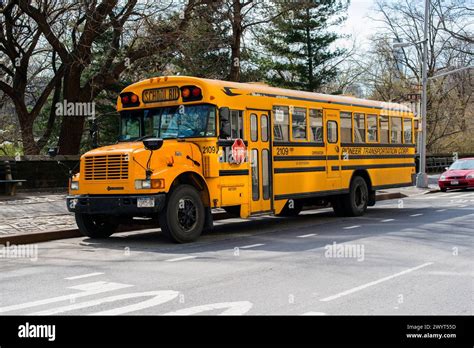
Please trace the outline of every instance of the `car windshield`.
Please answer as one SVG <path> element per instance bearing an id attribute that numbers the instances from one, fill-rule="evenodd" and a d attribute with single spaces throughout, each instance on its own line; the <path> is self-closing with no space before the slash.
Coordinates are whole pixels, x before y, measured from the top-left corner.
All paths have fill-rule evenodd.
<path id="1" fill-rule="evenodd" d="M 164 139 L 175 138 L 200 137 L 215 136 L 215 129 L 216 115 L 215 106 L 207 104 L 202 104 L 198 105 L 179 105 L 167 107 L 148 109 L 121 111 L 121 129 L 119 141 L 134 141 L 146 137 L 156 137 Z"/>
<path id="2" fill-rule="evenodd" d="M 474 170 L 474 159 L 470 159 L 468 160 L 458 160 L 451 165 L 449 169 L 452 170 Z"/>

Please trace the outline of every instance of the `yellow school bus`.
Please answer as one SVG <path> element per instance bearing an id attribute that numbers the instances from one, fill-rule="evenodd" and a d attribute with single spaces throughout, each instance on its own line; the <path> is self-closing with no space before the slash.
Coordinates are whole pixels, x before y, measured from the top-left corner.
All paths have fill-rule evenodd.
<path id="1" fill-rule="evenodd" d="M 331 204 L 337 216 L 359 216 L 375 203 L 375 190 L 412 185 L 415 173 L 415 154 L 413 114 L 404 105 L 270 87 L 260 83 L 239 83 L 183 76 L 154 77 L 132 84 L 123 90 L 117 100 L 117 109 L 121 116 L 120 136 L 116 144 L 95 149 L 82 155 L 79 172 L 71 180 L 67 204 L 69 211 L 74 212 L 79 229 L 83 234 L 93 238 L 105 238 L 115 232 L 119 223 L 135 218 L 146 218 L 159 222 L 162 232 L 173 241 L 182 243 L 196 240 L 204 229 L 212 227 L 212 208 L 224 208 L 228 213 L 244 218 L 263 214 L 296 215 L 306 206 Z"/>

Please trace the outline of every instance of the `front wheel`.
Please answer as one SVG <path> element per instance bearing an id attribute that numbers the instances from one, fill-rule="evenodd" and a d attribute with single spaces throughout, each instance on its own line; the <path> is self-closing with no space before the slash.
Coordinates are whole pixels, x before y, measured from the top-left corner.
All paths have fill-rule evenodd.
<path id="1" fill-rule="evenodd" d="M 80 232 L 85 236 L 98 239 L 106 238 L 113 234 L 118 229 L 118 224 L 111 221 L 110 217 L 101 215 L 89 214 L 76 213 L 75 215 L 76 223 L 78 227 Z"/>
<path id="2" fill-rule="evenodd" d="M 183 185 L 176 188 L 171 194 L 165 207 L 159 217 L 161 230 L 168 238 L 178 243 L 185 243 L 195 241 L 201 235 L 205 221 L 205 210 L 198 191 L 193 187 L 189 185 Z"/>

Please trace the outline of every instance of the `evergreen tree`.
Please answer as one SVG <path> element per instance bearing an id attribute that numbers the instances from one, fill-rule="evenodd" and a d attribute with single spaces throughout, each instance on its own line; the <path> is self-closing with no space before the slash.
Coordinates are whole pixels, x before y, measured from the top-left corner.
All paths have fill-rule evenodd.
<path id="1" fill-rule="evenodd" d="M 310 91 L 315 91 L 322 85 L 337 75 L 337 68 L 332 64 L 336 58 L 340 57 L 345 53 L 345 49 L 332 47 L 340 35 L 330 31 L 331 26 L 340 24 L 344 21 L 348 3 L 338 0 L 321 0 L 317 1 L 275 2 L 279 10 L 284 9 L 286 14 L 275 19 L 270 26 L 263 30 L 259 41 L 264 51 L 260 59 L 260 63 L 265 71 L 266 79 L 271 85 Z"/>

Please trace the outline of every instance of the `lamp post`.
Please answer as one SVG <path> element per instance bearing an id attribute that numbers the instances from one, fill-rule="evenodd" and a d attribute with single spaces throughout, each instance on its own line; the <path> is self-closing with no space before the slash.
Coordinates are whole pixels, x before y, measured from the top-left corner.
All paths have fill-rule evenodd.
<path id="1" fill-rule="evenodd" d="M 420 137 L 419 155 L 420 153 L 419 167 L 419 171 L 416 177 L 416 186 L 419 188 L 428 188 L 428 178 L 426 172 L 426 137 L 427 103 L 427 86 L 428 80 L 427 76 L 428 38 L 429 12 L 430 4 L 430 0 L 425 0 L 424 34 L 423 40 L 410 43 L 395 43 L 392 48 L 401 48 L 419 44 L 423 44 L 422 61 L 422 84 L 421 107 L 420 121 L 422 126 Z"/>

